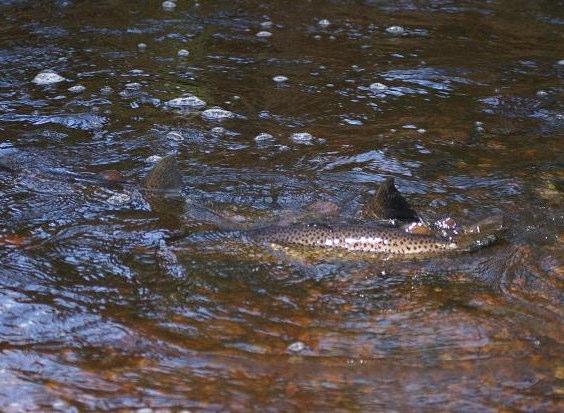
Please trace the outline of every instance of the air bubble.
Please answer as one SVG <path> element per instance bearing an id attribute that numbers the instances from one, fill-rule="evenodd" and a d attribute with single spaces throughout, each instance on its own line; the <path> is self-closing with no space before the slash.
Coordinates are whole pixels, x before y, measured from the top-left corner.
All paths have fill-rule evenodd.
<path id="1" fill-rule="evenodd" d="M 221 120 L 227 118 L 232 118 L 235 116 L 233 112 L 225 110 L 219 107 L 215 107 L 206 110 L 201 113 L 202 118 L 203 118 L 207 120 Z"/>
<path id="2" fill-rule="evenodd" d="M 378 91 L 387 90 L 388 88 L 389 87 L 384 84 L 379 82 L 375 82 L 375 83 L 370 84 L 369 89 L 373 91 Z"/>
<path id="3" fill-rule="evenodd" d="M 220 137 L 225 136 L 227 132 L 225 128 L 221 127 L 213 127 L 210 132 L 212 136 L 216 137 Z"/>
<path id="4" fill-rule="evenodd" d="M 162 4 L 163 9 L 167 11 L 171 11 L 175 9 L 177 5 L 176 4 L 175 2 L 171 1 L 164 1 Z"/>
<path id="5" fill-rule="evenodd" d="M 277 83 L 282 83 L 288 81 L 288 77 L 281 75 L 277 75 L 272 78 L 273 81 Z"/>
<path id="6" fill-rule="evenodd" d="M 38 85 L 46 85 L 58 83 L 67 80 L 67 79 L 61 76 L 57 73 L 51 70 L 46 70 L 39 73 L 33 78 L 32 82 Z"/>
<path id="7" fill-rule="evenodd" d="M 175 132 L 174 131 L 167 133 L 165 136 L 166 139 L 178 142 L 180 142 L 184 140 L 184 137 L 179 132 Z"/>
<path id="8" fill-rule="evenodd" d="M 206 106 L 206 102 L 199 98 L 193 95 L 187 95 L 167 101 L 165 104 L 170 107 L 181 108 L 202 108 Z"/>
<path id="9" fill-rule="evenodd" d="M 104 86 L 100 89 L 100 93 L 102 93 L 104 95 L 108 95 L 112 93 L 113 93 L 113 89 L 109 86 Z"/>
<path id="10" fill-rule="evenodd" d="M 69 92 L 76 93 L 80 93 L 86 90 L 86 88 L 82 85 L 76 85 L 69 88 L 68 89 Z"/>
<path id="11" fill-rule="evenodd" d="M 145 159 L 145 162 L 150 163 L 155 163 L 161 160 L 162 158 L 161 156 L 157 155 L 151 155 Z"/>
<path id="12" fill-rule="evenodd" d="M 386 31 L 387 33 L 396 35 L 403 34 L 405 31 L 406 30 L 402 27 L 398 25 L 394 25 L 387 28 L 386 27 Z"/>
<path id="13" fill-rule="evenodd" d="M 260 133 L 253 139 L 257 142 L 261 142 L 274 140 L 274 136 L 270 134 L 266 133 L 262 132 L 264 133 Z"/>
<path id="14" fill-rule="evenodd" d="M 300 144 L 310 145 L 313 143 L 314 137 L 310 133 L 306 132 L 297 132 L 299 133 L 294 133 L 290 135 L 290 139 L 294 142 Z"/>
<path id="15" fill-rule="evenodd" d="M 131 200 L 131 196 L 127 194 L 123 193 L 119 194 L 115 194 L 111 196 L 107 199 L 107 202 L 112 205 L 117 206 L 128 204 Z"/>

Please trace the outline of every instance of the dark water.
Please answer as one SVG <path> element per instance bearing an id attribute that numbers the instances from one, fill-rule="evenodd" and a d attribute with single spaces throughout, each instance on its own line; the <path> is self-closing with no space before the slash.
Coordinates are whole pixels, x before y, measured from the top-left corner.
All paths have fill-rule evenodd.
<path id="1" fill-rule="evenodd" d="M 0 2 L 0 157 L 19 166 L 19 173 L 0 168 L 0 409 L 4 411 L 133 409 L 387 411 L 556 411 L 564 409 L 563 315 L 564 179 L 564 1 L 213 1 L 177 1 L 174 10 L 165 10 L 159 1 L 46 1 L 5 0 Z M 185 197 L 240 222 L 272 221 L 300 213 L 317 200 L 341 204 L 343 216 L 351 216 L 385 178 L 391 176 L 417 209 L 431 220 L 449 216 L 464 224 L 495 214 L 504 214 L 508 228 L 501 243 L 474 254 L 414 261 L 295 259 L 234 240 L 200 234 L 215 227 L 188 204 L 149 200 L 133 187 L 108 187 L 68 178 L 70 174 L 87 175 L 118 168 L 128 179 L 140 181 L 150 168 L 154 156 L 176 153 L 183 173 Z M 199 109 L 178 108 L 165 103 L 188 93 L 207 102 Z M 34 76 L 49 68 L 67 80 L 47 86 L 33 83 Z M 195 236 L 170 244 L 163 240 L 181 230 Z M 217 106 L 230 113 L 204 110 Z"/>

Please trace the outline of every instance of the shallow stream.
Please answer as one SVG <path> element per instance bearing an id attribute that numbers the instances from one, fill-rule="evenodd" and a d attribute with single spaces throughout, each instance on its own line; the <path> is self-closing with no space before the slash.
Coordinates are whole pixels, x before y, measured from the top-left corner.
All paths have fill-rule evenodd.
<path id="1" fill-rule="evenodd" d="M 235 1 L 4 0 L 0 2 L 0 158 L 19 169 L 0 168 L 0 411 L 70 411 L 150 408 L 222 411 L 563 411 L 564 341 L 563 331 L 564 253 L 564 1 L 365 0 Z M 450 217 L 465 225 L 497 213 L 505 216 L 507 228 L 500 243 L 476 253 L 419 260 L 355 259 L 296 259 L 225 237 L 205 237 L 215 226 L 191 206 L 202 205 L 240 223 L 273 222 L 301 214 L 319 200 L 339 205 L 341 216 L 352 217 L 387 177 L 395 177 L 397 187 L 428 220 Z M 71 178 L 117 168 L 130 181 L 141 182 L 159 155 L 176 154 L 182 174 L 184 202 L 149 200 L 137 188 L 99 185 Z M 182 230 L 195 236 L 172 243 L 164 241 Z"/>

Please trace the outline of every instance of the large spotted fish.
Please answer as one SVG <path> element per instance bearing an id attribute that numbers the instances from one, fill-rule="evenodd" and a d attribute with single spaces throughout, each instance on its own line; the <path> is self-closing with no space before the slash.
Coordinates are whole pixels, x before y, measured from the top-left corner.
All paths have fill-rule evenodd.
<path id="1" fill-rule="evenodd" d="M 360 224 L 335 224 L 317 223 L 295 224 L 284 226 L 271 226 L 248 231 L 246 235 L 257 242 L 290 246 L 312 247 L 378 254 L 399 255 L 434 255 L 455 252 L 472 251 L 492 244 L 497 238 L 497 232 L 504 226 L 501 216 L 494 216 L 481 221 L 473 226 L 462 230 L 460 235 L 453 238 L 431 235 L 421 235 L 409 232 L 403 228 L 378 225 L 368 222 Z M 375 197 L 362 210 L 363 217 L 367 219 L 392 220 L 398 223 L 420 222 L 417 214 L 395 187 L 393 178 L 389 178 L 380 187 Z"/>
<path id="2" fill-rule="evenodd" d="M 296 246 L 313 247 L 379 254 L 402 255 L 434 255 L 449 252 L 455 252 L 472 251 L 492 244 L 496 239 L 495 234 L 489 231 L 485 233 L 475 233 L 452 239 L 426 235 L 411 234 L 400 228 L 396 228 L 366 225 L 332 224 L 294 224 L 286 226 L 273 226 L 247 231 L 246 236 L 260 243 Z"/>

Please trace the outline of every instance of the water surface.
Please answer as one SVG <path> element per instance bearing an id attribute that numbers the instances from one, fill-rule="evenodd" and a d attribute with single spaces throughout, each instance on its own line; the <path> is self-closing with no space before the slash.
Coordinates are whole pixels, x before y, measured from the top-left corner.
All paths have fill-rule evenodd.
<path id="1" fill-rule="evenodd" d="M 0 1 L 0 157 L 19 166 L 19 173 L 0 168 L 0 407 L 3 411 L 136 409 L 269 410 L 344 410 L 557 411 L 563 409 L 563 233 L 564 37 L 563 1 L 228 1 L 180 1 L 169 11 L 159 2 L 106 0 L 96 1 Z M 317 200 L 338 203 L 343 217 L 351 217 L 387 177 L 394 177 L 399 188 L 428 220 L 450 217 L 465 225 L 493 214 L 504 214 L 508 226 L 501 243 L 473 254 L 413 261 L 305 259 L 282 255 L 236 240 L 206 235 L 215 225 L 189 205 L 203 205 L 242 223 L 271 222 L 301 214 Z M 109 187 L 69 178 L 72 173 L 86 176 L 117 168 L 128 179 L 140 182 L 158 156 L 176 153 L 183 175 L 186 204 L 148 199 L 134 187 Z M 31 80 L 48 68 L 66 79 L 53 85 L 38 85 Z M 192 107 L 180 106 L 173 99 L 192 96 L 205 101 Z M 181 230 L 194 236 L 172 243 L 164 241 Z"/>

